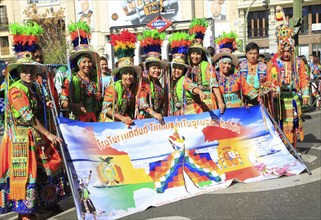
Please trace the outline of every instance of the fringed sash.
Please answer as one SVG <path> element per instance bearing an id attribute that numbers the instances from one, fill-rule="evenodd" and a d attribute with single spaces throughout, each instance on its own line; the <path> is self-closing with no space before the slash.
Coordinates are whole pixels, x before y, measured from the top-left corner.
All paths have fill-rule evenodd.
<path id="1" fill-rule="evenodd" d="M 29 170 L 30 144 L 29 136 L 32 134 L 28 127 L 25 128 L 20 128 L 16 130 L 16 135 L 12 141 L 11 150 L 9 153 L 9 158 L 11 158 L 11 162 L 9 166 L 10 174 L 10 198 L 15 200 L 26 199 L 26 186 L 28 179 Z"/>

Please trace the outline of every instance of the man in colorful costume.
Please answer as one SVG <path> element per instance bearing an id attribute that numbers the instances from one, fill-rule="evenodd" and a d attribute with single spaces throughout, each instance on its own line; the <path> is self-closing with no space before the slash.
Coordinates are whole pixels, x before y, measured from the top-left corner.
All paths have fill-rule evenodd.
<path id="1" fill-rule="evenodd" d="M 273 101 L 270 102 L 272 115 L 273 115 L 286 136 L 295 148 L 297 141 L 297 135 L 299 134 L 301 142 L 304 137 L 302 119 L 301 104 L 298 93 L 301 93 L 304 105 L 308 104 L 309 98 L 309 84 L 308 77 L 305 66 L 302 60 L 295 56 L 294 47 L 294 41 L 291 36 L 292 30 L 287 24 L 283 24 L 277 28 L 278 53 L 274 55 L 268 64 L 267 79 L 273 87 Z"/>
<path id="2" fill-rule="evenodd" d="M 253 42 L 248 43 L 245 48 L 246 56 L 246 60 L 241 61 L 239 64 L 239 71 L 245 78 L 248 84 L 254 88 L 258 90 L 262 87 L 266 80 L 266 74 L 267 66 L 265 63 L 261 62 L 258 61 L 259 53 L 259 48 L 257 44 Z M 243 97 L 245 98 L 245 103 L 251 105 L 257 105 L 259 100 L 255 99 L 248 99 L 247 97 Z"/>

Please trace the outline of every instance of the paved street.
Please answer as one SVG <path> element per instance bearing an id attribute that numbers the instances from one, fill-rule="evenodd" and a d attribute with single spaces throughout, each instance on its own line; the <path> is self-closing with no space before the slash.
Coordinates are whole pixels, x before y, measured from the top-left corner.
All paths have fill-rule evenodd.
<path id="1" fill-rule="evenodd" d="M 169 219 L 173 220 L 202 219 L 301 219 L 321 219 L 321 204 L 320 200 L 321 190 L 321 167 L 321 111 L 308 112 L 304 114 L 304 119 L 305 139 L 298 146 L 304 160 L 311 171 L 313 175 L 308 175 L 306 171 L 299 175 L 290 177 L 283 177 L 276 179 L 246 184 L 240 183 L 234 183 L 228 188 L 218 191 L 179 201 L 158 207 L 153 207 L 141 212 L 122 218 L 123 219 Z M 66 211 L 59 213 L 46 213 L 39 215 L 40 219 L 62 220 L 67 219 L 77 219 L 76 212 L 71 198 L 61 202 L 61 207 Z M 13 220 L 17 218 L 16 213 L 10 213 L 6 215 L 0 215 L 0 219 L 8 219 Z"/>

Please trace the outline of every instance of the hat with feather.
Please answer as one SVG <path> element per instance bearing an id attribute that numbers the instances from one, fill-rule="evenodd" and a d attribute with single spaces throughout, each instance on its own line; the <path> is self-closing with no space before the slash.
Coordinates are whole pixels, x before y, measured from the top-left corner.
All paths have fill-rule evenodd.
<path id="1" fill-rule="evenodd" d="M 114 53 L 115 55 L 118 59 L 118 64 L 117 68 L 112 71 L 112 74 L 116 76 L 116 78 L 120 79 L 120 76 L 118 76 L 121 70 L 129 67 L 134 69 L 136 73 L 137 77 L 141 72 L 142 70 L 140 66 L 138 66 L 134 65 L 134 61 L 133 58 L 135 55 L 135 51 L 137 39 L 136 35 L 132 33 L 127 30 L 123 29 L 120 33 L 121 34 L 111 34 L 110 39 L 110 43 L 113 45 L 114 49 Z"/>
<path id="2" fill-rule="evenodd" d="M 171 49 L 172 59 L 172 64 L 178 64 L 183 66 L 187 68 L 190 66 L 184 63 L 189 50 L 189 46 L 191 45 L 193 38 L 194 40 L 194 35 L 189 35 L 188 33 L 184 32 L 175 32 L 168 38 Z"/>
<path id="3" fill-rule="evenodd" d="M 199 50 L 203 52 L 203 59 L 206 60 L 206 57 L 209 53 L 207 49 L 203 47 L 203 42 L 206 30 L 207 30 L 208 24 L 206 18 L 194 18 L 191 22 L 190 26 L 189 27 L 189 33 L 194 36 L 193 42 L 189 48 L 189 53 L 190 53 L 194 50 Z"/>
<path id="4" fill-rule="evenodd" d="M 68 30 L 71 38 L 73 49 L 70 56 L 69 57 L 70 62 L 74 65 L 76 65 L 76 63 L 81 57 L 86 55 L 86 54 L 90 56 L 93 63 L 95 66 L 99 61 L 99 56 L 97 52 L 91 51 L 90 45 L 91 35 L 90 27 L 87 23 L 82 21 L 77 21 L 79 22 L 75 22 L 68 25 Z"/>
<path id="5" fill-rule="evenodd" d="M 169 63 L 163 60 L 160 60 L 161 47 L 164 39 L 166 35 L 165 33 L 159 33 L 157 29 L 145 29 L 142 34 L 138 35 L 137 38 L 143 50 L 143 52 L 146 56 L 145 64 L 147 67 L 152 64 L 155 63 L 159 65 L 163 69 L 167 67 Z"/>
<path id="6" fill-rule="evenodd" d="M 26 65 L 35 66 L 36 71 L 41 71 L 42 65 L 39 63 L 35 62 L 34 58 L 34 54 L 36 51 L 38 46 L 39 40 L 40 35 L 44 32 L 43 28 L 35 22 L 29 22 L 25 24 L 13 23 L 9 25 L 9 31 L 13 38 L 13 49 L 17 57 L 16 63 L 8 65 L 8 72 L 13 70 L 22 65 Z"/>
<path id="7" fill-rule="evenodd" d="M 219 47 L 219 53 L 215 54 L 212 58 L 212 62 L 215 63 L 219 60 L 225 57 L 227 57 L 231 59 L 234 66 L 237 66 L 239 62 L 238 57 L 232 53 L 237 50 L 237 46 L 239 41 L 239 39 L 236 33 L 232 31 L 228 33 L 224 32 L 223 33 L 219 38 L 216 38 L 215 42 Z"/>

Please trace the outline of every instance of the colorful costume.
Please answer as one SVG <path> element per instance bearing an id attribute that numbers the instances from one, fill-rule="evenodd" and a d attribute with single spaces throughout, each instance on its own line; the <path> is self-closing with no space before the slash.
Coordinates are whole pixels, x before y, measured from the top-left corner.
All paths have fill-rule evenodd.
<path id="1" fill-rule="evenodd" d="M 189 48 L 189 54 L 196 49 L 202 51 L 202 60 L 197 66 L 193 66 L 190 61 L 192 67 L 190 73 L 191 78 L 195 84 L 197 84 L 200 89 L 207 95 L 208 95 L 208 99 L 204 100 L 207 107 L 205 111 L 217 109 L 217 105 L 215 97 L 212 93 L 212 89 L 218 87 L 217 79 L 213 77 L 213 69 L 212 64 L 207 60 L 211 61 L 206 56 L 210 53 L 203 46 L 203 41 L 207 27 L 208 27 L 208 23 L 205 18 L 194 18 L 191 23 L 189 28 L 189 33 L 196 36 L 194 40 Z"/>
<path id="2" fill-rule="evenodd" d="M 92 121 L 96 122 L 97 120 L 96 116 L 97 106 L 97 101 L 95 98 L 94 94 L 98 92 L 97 85 L 94 81 L 90 80 L 91 81 L 87 81 L 81 78 L 81 76 L 77 73 L 73 73 L 72 76 L 72 83 L 71 85 L 70 78 L 66 78 L 64 81 L 64 85 L 60 96 L 60 100 L 61 102 L 66 101 L 83 105 L 85 108 L 87 112 L 86 114 L 76 116 L 77 119 L 81 121 Z"/>
<path id="3" fill-rule="evenodd" d="M 243 95 L 247 95 L 250 99 L 254 99 L 258 95 L 256 90 L 252 87 L 246 82 L 245 77 L 236 71 L 232 74 L 228 76 L 226 76 L 218 71 L 216 76 L 215 74 L 215 76 L 218 80 L 220 90 L 227 108 L 243 107 L 244 106 L 243 99 Z"/>
<path id="4" fill-rule="evenodd" d="M 258 63 L 254 65 L 247 61 L 248 60 L 243 60 L 245 61 L 240 62 L 239 66 L 239 70 L 240 74 L 244 76 L 246 80 L 247 83 L 254 88 L 258 90 L 261 88 L 266 81 L 266 74 L 267 66 L 266 64 L 262 62 L 258 62 Z M 258 104 L 257 100 L 254 99 L 250 100 L 246 99 L 246 102 L 251 104 L 254 105 Z"/>
<path id="5" fill-rule="evenodd" d="M 126 89 L 122 84 L 121 80 L 111 84 L 105 91 L 101 114 L 100 115 L 100 121 L 106 122 L 110 121 L 114 121 L 106 115 L 111 110 L 114 114 L 120 114 L 124 116 L 128 116 L 132 118 L 134 118 L 135 106 L 135 96 L 134 91 L 130 90 L 131 89 L 127 90 Z"/>
<path id="6" fill-rule="evenodd" d="M 6 125 L 5 132 L 0 149 L 0 214 L 15 211 L 21 214 L 33 214 L 40 208 L 45 208 L 53 205 L 63 198 L 69 196 L 69 189 L 66 183 L 67 180 L 63 168 L 62 160 L 56 147 L 42 134 L 33 127 L 31 122 L 36 118 L 44 125 L 44 106 L 46 102 L 43 99 L 43 95 L 39 85 L 34 82 L 29 83 L 19 80 L 10 85 L 8 74 L 6 77 L 6 100 Z M 8 66 L 8 72 L 11 74 L 15 70 L 25 65 L 32 66 L 37 71 L 41 70 L 40 65 L 34 64 L 32 59 L 34 44 L 38 42 L 38 35 L 43 29 L 35 23 L 24 26 L 13 24 L 9 26 L 10 30 L 14 36 L 14 47 L 18 57 L 17 63 Z M 22 31 L 26 31 L 27 28 L 32 35 L 26 36 Z M 18 34 L 19 38 L 15 38 Z"/>
<path id="7" fill-rule="evenodd" d="M 167 98 L 165 96 L 164 86 L 161 83 L 159 79 L 151 78 L 148 74 L 148 67 L 152 65 L 156 65 L 160 67 L 164 72 L 169 63 L 165 61 L 160 60 L 161 46 L 164 39 L 166 35 L 165 33 L 160 33 L 155 29 L 153 30 L 145 30 L 142 34 L 137 36 L 144 53 L 147 57 L 144 63 L 145 70 L 143 75 L 142 80 L 139 86 L 139 90 L 137 95 L 138 109 L 139 113 L 137 119 L 148 118 L 152 117 L 151 110 L 164 116 L 166 116 L 168 113 L 166 102 Z M 166 78 L 167 74 L 163 72 L 161 77 Z"/>
<path id="8" fill-rule="evenodd" d="M 96 114 L 100 111 L 99 100 L 96 100 L 95 93 L 98 93 L 97 74 L 91 70 L 89 78 L 84 80 L 77 72 L 73 72 L 69 77 L 64 80 L 63 84 L 63 88 L 61 92 L 60 99 L 61 106 L 66 100 L 70 105 L 77 104 L 82 106 L 86 108 L 86 113 L 79 114 L 79 112 L 72 112 L 75 117 L 74 119 L 87 122 L 91 121 L 95 122 L 97 121 Z M 79 22 L 73 23 L 68 26 L 75 52 L 70 55 L 69 59 L 72 67 L 79 65 L 77 62 L 82 56 L 86 55 L 90 56 L 93 64 L 99 63 L 99 55 L 94 52 L 89 50 L 90 31 L 90 27 L 84 22 Z"/>
<path id="9" fill-rule="evenodd" d="M 193 90 L 198 87 L 191 79 L 186 76 L 188 73 L 190 66 L 184 63 L 185 58 L 188 52 L 189 47 L 193 38 L 186 33 L 182 32 L 177 32 L 170 36 L 169 41 L 171 48 L 171 53 L 173 58 L 171 65 L 171 79 L 170 92 L 171 96 L 170 101 L 171 111 L 173 115 L 177 115 L 194 114 L 200 113 L 206 110 L 207 106 L 200 100 L 199 96 L 194 94 Z M 174 79 L 173 77 L 174 65 L 178 65 L 184 68 L 183 73 L 179 79 Z"/>
<path id="10" fill-rule="evenodd" d="M 272 103 L 274 116 L 278 121 L 281 128 L 291 143 L 296 143 L 296 135 L 300 133 L 300 139 L 303 140 L 304 136 L 302 125 L 302 120 L 301 103 L 298 94 L 300 91 L 303 97 L 309 97 L 309 82 L 304 63 L 299 59 L 295 58 L 295 61 L 282 61 L 276 54 L 268 64 L 268 71 L 267 80 L 277 87 L 276 88 L 279 93 L 279 97 L 275 99 L 273 105 Z"/>
<path id="11" fill-rule="evenodd" d="M 141 67 L 133 65 L 133 60 L 135 48 L 135 44 L 137 41 L 136 35 L 126 30 L 122 30 L 120 34 L 111 34 L 111 43 L 114 47 L 115 55 L 118 59 L 118 68 L 112 70 L 112 75 L 117 81 L 108 86 L 104 93 L 104 99 L 102 109 L 99 120 L 103 122 L 114 121 L 114 115 L 119 114 L 123 116 L 129 116 L 132 120 L 135 116 L 135 104 L 137 88 L 137 84 L 138 76 L 141 72 Z M 134 80 L 131 85 L 127 89 L 124 85 L 122 81 L 122 71 L 125 71 L 127 73 L 126 69 L 134 69 Z"/>
<path id="12" fill-rule="evenodd" d="M 301 135 L 299 140 L 303 140 L 304 136 L 302 125 L 302 120 L 301 103 L 298 94 L 300 92 L 303 98 L 309 98 L 309 84 L 308 77 L 304 63 L 299 59 L 295 57 L 294 48 L 294 40 L 291 38 L 292 30 L 287 24 L 283 24 L 277 28 L 278 51 L 268 64 L 267 79 L 274 87 L 274 91 L 278 91 L 278 97 L 273 99 L 273 100 L 270 104 L 272 113 L 281 128 L 286 136 L 295 148 L 297 140 L 297 134 Z M 283 54 L 286 49 L 288 54 L 291 54 L 288 61 L 284 60 Z"/>
<path id="13" fill-rule="evenodd" d="M 227 108 L 244 107 L 243 99 L 243 95 L 247 95 L 251 99 L 255 98 L 258 94 L 256 90 L 246 82 L 245 76 L 238 72 L 236 68 L 239 62 L 237 57 L 231 53 L 237 50 L 237 43 L 238 37 L 234 32 L 226 33 L 224 31 L 220 38 L 217 38 L 216 41 L 220 48 L 220 53 L 214 55 L 213 59 L 213 63 L 217 63 L 217 70 L 213 77 L 217 78 L 220 90 Z M 232 65 L 231 72 L 226 75 L 223 74 L 221 69 L 218 68 L 218 64 L 222 59 L 228 59 Z"/>

